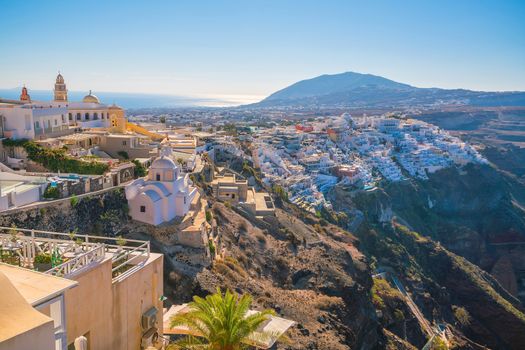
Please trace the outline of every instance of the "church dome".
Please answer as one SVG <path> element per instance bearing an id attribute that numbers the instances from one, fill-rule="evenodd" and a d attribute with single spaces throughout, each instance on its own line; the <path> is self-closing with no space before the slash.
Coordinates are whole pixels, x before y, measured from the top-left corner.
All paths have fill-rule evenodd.
<path id="1" fill-rule="evenodd" d="M 88 95 L 87 95 L 83 98 L 83 102 L 86 103 L 95 103 L 99 104 L 100 103 L 99 98 L 92 94 L 91 90 L 90 90 Z"/>
<path id="2" fill-rule="evenodd" d="M 151 166 L 152 169 L 168 169 L 172 170 L 177 168 L 177 166 L 173 160 L 164 156 L 161 156 L 161 157 L 154 160 Z"/>

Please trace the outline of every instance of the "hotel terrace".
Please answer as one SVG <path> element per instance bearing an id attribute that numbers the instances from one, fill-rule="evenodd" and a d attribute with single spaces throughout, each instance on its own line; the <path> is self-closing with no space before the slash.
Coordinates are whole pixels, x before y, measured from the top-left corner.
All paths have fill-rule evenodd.
<path id="1" fill-rule="evenodd" d="M 21 350 L 30 349 L 55 350 L 77 349 L 82 345 L 86 349 L 145 349 L 151 346 L 158 348 L 163 347 L 162 327 L 163 255 L 151 253 L 149 241 L 131 240 L 67 233 L 0 227 L 0 282 L 5 293 L 0 301 L 0 349 Z"/>

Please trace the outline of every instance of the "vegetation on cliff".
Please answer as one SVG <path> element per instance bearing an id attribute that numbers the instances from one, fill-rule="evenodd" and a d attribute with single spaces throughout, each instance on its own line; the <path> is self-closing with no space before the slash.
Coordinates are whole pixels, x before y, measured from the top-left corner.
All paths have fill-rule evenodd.
<path id="1" fill-rule="evenodd" d="M 53 149 L 45 148 L 37 144 L 33 141 L 27 140 L 18 140 L 4 139 L 2 142 L 4 147 L 22 147 L 26 152 L 29 159 L 43 166 L 51 171 L 56 172 L 74 173 L 92 175 L 99 175 L 104 173 L 109 170 L 109 166 L 107 164 L 93 161 L 89 162 L 81 160 L 71 157 L 67 154 L 65 149 Z"/>

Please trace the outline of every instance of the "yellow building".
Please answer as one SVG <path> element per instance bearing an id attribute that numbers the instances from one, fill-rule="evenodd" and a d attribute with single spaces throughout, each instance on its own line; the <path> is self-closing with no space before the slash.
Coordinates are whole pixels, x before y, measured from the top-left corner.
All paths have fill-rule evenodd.
<path id="1" fill-rule="evenodd" d="M 125 113 L 123 109 L 116 105 L 114 104 L 108 108 L 109 116 L 111 125 L 110 130 L 112 132 L 119 133 L 123 133 L 126 131 L 127 121 L 125 117 Z"/>
<path id="2" fill-rule="evenodd" d="M 147 241 L 128 240 L 119 244 L 111 243 L 107 237 L 99 237 L 79 235 L 75 243 L 68 234 L 30 230 L 20 230 L 15 243 L 9 234 L 0 233 L 0 242 L 3 247 L 16 247 L 20 253 L 15 262 L 23 267 L 0 263 L 0 283 L 3 289 L 0 301 L 0 350 L 54 349 L 59 350 L 76 350 L 75 342 L 87 341 L 87 350 L 130 350 L 145 349 L 151 346 L 162 348 L 163 282 L 163 255 L 151 253 Z M 34 271 L 40 268 L 37 256 L 51 253 L 60 258 L 55 267 L 48 266 L 41 268 L 42 272 Z M 4 233 L 9 228 L 0 228 Z"/>

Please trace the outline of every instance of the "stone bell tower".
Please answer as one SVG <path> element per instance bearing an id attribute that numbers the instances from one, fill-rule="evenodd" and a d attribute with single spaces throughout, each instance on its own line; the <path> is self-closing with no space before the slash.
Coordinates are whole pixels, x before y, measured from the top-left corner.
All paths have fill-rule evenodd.
<path id="1" fill-rule="evenodd" d="M 68 102 L 66 85 L 64 82 L 64 79 L 60 72 L 57 76 L 55 85 L 54 90 L 54 101 L 61 102 Z"/>

